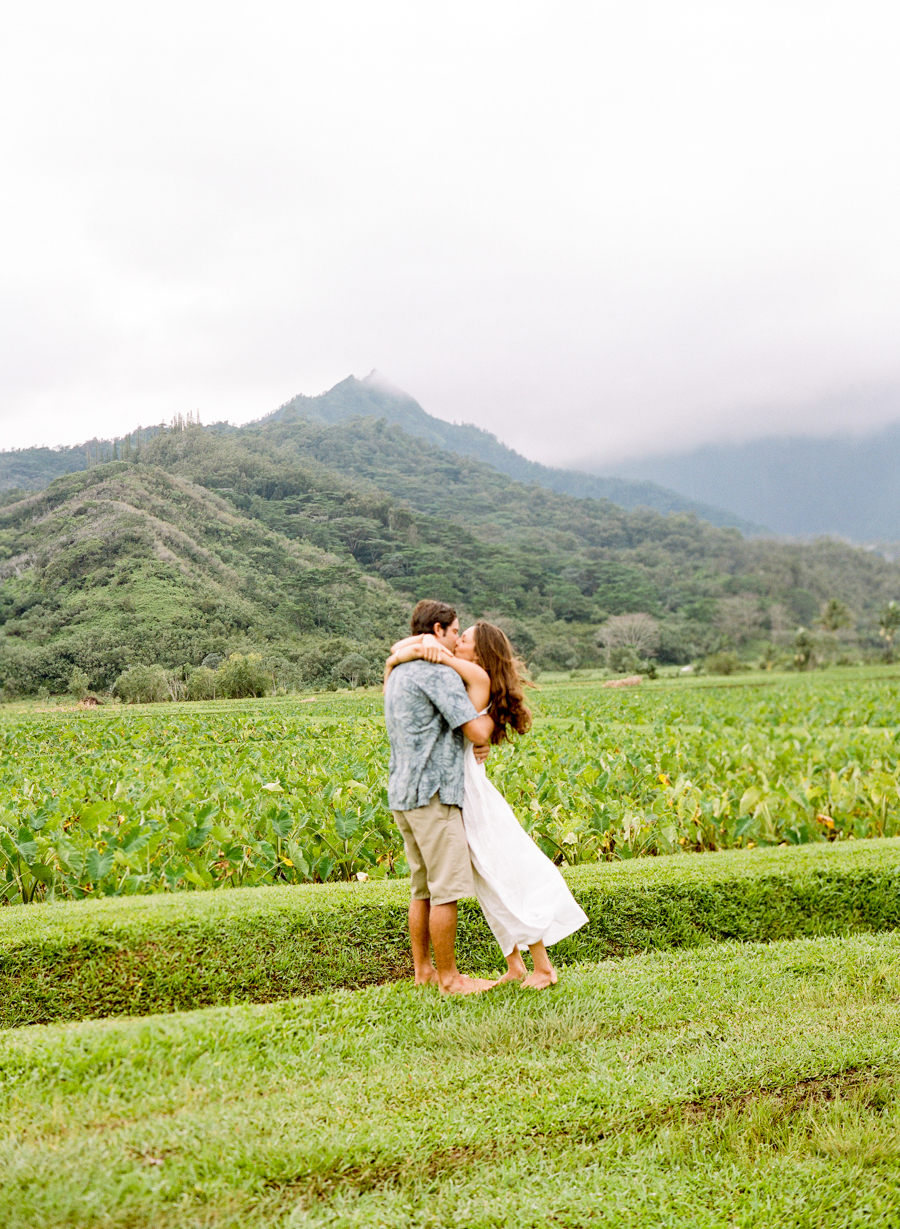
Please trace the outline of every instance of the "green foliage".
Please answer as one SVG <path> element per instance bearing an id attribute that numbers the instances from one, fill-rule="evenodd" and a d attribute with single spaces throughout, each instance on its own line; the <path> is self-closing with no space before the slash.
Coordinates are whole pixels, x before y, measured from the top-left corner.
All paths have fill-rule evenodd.
<path id="1" fill-rule="evenodd" d="M 217 699 L 218 671 L 202 665 L 189 672 L 186 684 L 187 699 L 193 701 Z"/>
<path id="2" fill-rule="evenodd" d="M 382 421 L 322 423 L 284 416 L 238 430 L 179 424 L 171 431 L 156 429 L 128 448 L 94 449 L 88 470 L 59 478 L 45 491 L 0 507 L 0 685 L 7 696 L 64 691 L 74 666 L 86 673 L 91 688 L 108 687 L 128 666 L 156 663 L 183 676 L 208 657 L 253 652 L 288 664 L 270 672 L 275 687 L 350 685 L 334 669 L 349 654 L 366 658 L 368 679 L 377 677 L 384 649 L 404 629 L 411 601 L 431 592 L 454 601 L 467 619 L 484 615 L 515 627 L 514 643 L 541 669 L 570 669 L 599 663 L 596 627 L 612 618 L 646 612 L 658 619 L 659 661 L 684 665 L 719 649 L 742 648 L 779 627 L 811 622 L 829 602 L 858 611 L 855 654 L 879 647 L 877 613 L 900 591 L 900 568 L 875 554 L 825 540 L 806 545 L 743 539 L 735 529 L 720 529 L 684 513 L 667 516 L 517 483 L 480 460 L 451 454 Z M 315 644 L 339 642 L 343 650 L 317 662 Z M 843 643 L 817 657 L 836 660 L 847 657 Z M 130 458 L 96 464 L 106 455 Z"/>
<path id="3" fill-rule="evenodd" d="M 392 877 L 406 872 L 401 841 L 385 801 L 387 751 L 379 691 L 358 692 L 339 700 L 167 706 L 159 713 L 107 712 L 31 716 L 0 725 L 0 891 L 8 902 L 246 885 Z M 640 693 L 611 693 L 596 685 L 547 687 L 532 697 L 538 719 L 531 735 L 494 750 L 488 770 L 540 847 L 561 865 L 662 853 L 893 835 L 900 831 L 900 772 L 895 721 L 900 698 L 896 682 L 843 677 L 837 682 L 801 675 L 762 687 L 714 687 L 688 682 L 646 684 Z"/>
<path id="4" fill-rule="evenodd" d="M 707 656 L 703 662 L 703 667 L 708 673 L 723 676 L 731 675 L 741 670 L 742 666 L 740 658 L 734 651 L 726 650 L 721 650 Z"/>
<path id="5" fill-rule="evenodd" d="M 75 667 L 72 672 L 69 679 L 68 690 L 71 695 L 78 700 L 82 700 L 88 694 L 89 688 L 89 681 L 87 675 L 79 668 Z"/>
<path id="6" fill-rule="evenodd" d="M 170 691 L 170 677 L 160 665 L 136 665 L 129 668 L 120 675 L 113 685 L 113 694 L 125 702 L 131 704 L 140 704 L 157 703 L 172 699 Z"/>
<path id="7" fill-rule="evenodd" d="M 0 583 L 0 684 L 8 695 L 33 694 L 41 686 L 58 693 L 68 689 L 73 667 L 86 677 L 85 687 L 107 688 L 131 666 L 161 665 L 169 673 L 200 664 L 208 657 L 255 651 L 291 663 L 304 655 L 312 641 L 339 632 L 347 643 L 344 653 L 360 647 L 382 654 L 405 623 L 405 604 L 381 581 L 365 576 L 352 559 L 340 561 L 311 544 L 294 542 L 230 510 L 214 495 L 158 468 L 117 463 L 60 479 L 46 492 L 0 509 L 0 559 L 27 558 L 28 566 L 9 568 Z"/>
<path id="8" fill-rule="evenodd" d="M 844 603 L 835 598 L 830 598 L 822 607 L 819 620 L 820 625 L 826 632 L 836 632 L 853 626 L 854 620 L 852 613 Z"/>
<path id="9" fill-rule="evenodd" d="M 622 674 L 630 674 L 643 673 L 648 669 L 649 663 L 647 659 L 641 655 L 633 645 L 618 645 L 607 648 L 606 653 L 607 664 L 610 670 Z"/>
<path id="10" fill-rule="evenodd" d="M 794 668 L 798 670 L 806 670 L 814 667 L 816 645 L 814 637 L 806 628 L 802 627 L 797 630 L 794 640 L 794 656 L 793 660 Z"/>
<path id="11" fill-rule="evenodd" d="M 225 698 L 240 699 L 251 697 L 261 697 L 267 695 L 272 688 L 272 680 L 266 669 L 261 655 L 252 653 L 247 655 L 233 653 L 217 668 L 215 684 L 218 694 Z"/>
<path id="12" fill-rule="evenodd" d="M 369 671 L 369 664 L 364 656 L 358 653 L 351 653 L 342 658 L 335 667 L 334 673 L 337 680 L 347 683 L 354 688 L 368 681 Z"/>
<path id="13" fill-rule="evenodd" d="M 888 661 L 893 660 L 894 639 L 897 631 L 900 626 L 900 605 L 892 599 L 882 610 L 879 615 L 879 631 L 885 647 L 885 656 Z"/>

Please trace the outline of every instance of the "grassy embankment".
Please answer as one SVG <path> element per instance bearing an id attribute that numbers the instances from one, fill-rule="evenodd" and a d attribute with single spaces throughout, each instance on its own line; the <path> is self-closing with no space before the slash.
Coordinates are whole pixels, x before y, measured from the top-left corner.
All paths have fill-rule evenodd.
<path id="1" fill-rule="evenodd" d="M 225 1229 L 301 1226 L 481 1227 L 606 1226 L 798 1227 L 893 1226 L 900 1215 L 900 1102 L 898 1096 L 900 941 L 895 934 L 756 945 L 723 944 L 693 952 L 654 953 L 569 971 L 557 990 L 539 996 L 510 987 L 475 1000 L 445 1002 L 408 984 L 151 1019 L 30 1028 L 3 1034 L 1 1066 L 3 1134 L 0 1220 L 8 1229 L 198 1227 Z"/>
<path id="2" fill-rule="evenodd" d="M 155 895 L 22 907 L 0 911 L 0 1027 L 108 1015 L 145 1014 L 240 1002 L 265 1002 L 294 995 L 365 986 L 412 975 L 405 929 L 408 884 L 397 880 L 378 883 L 333 884 Z M 697 946 L 721 939 L 761 940 L 882 930 L 900 926 L 900 838 L 895 840 L 850 842 L 587 865 L 566 871 L 570 884 L 591 919 L 590 925 L 553 949 L 560 967 L 644 950 Z M 460 962 L 470 970 L 488 973 L 499 966 L 499 952 L 474 900 L 461 904 Z"/>

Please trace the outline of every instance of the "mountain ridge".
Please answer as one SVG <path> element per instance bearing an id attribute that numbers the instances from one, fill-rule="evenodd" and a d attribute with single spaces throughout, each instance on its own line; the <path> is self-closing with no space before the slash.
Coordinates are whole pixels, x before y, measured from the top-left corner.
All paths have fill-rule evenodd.
<path id="1" fill-rule="evenodd" d="M 626 479 L 675 483 L 691 497 L 716 501 L 727 495 L 730 506 L 742 515 L 752 519 L 763 516 L 776 534 L 804 537 L 827 534 L 869 544 L 900 542 L 900 423 L 894 423 L 858 436 L 847 432 L 820 436 L 771 436 L 742 443 L 707 444 L 684 453 L 633 459 L 608 468 Z"/>
<path id="2" fill-rule="evenodd" d="M 360 417 L 382 417 L 447 451 L 481 460 L 520 483 L 537 485 L 576 498 L 606 499 L 628 510 L 644 506 L 664 513 L 688 511 L 720 527 L 734 527 L 751 534 L 765 533 L 765 526 L 738 516 L 727 508 L 683 497 L 679 492 L 645 481 L 602 476 L 579 471 L 550 467 L 528 459 L 501 442 L 495 435 L 473 424 L 447 422 L 427 413 L 417 401 L 404 391 L 389 386 L 372 373 L 360 381 L 351 375 L 327 391 L 314 396 L 299 394 L 249 426 L 281 421 L 288 423 L 300 416 L 335 425 Z"/>

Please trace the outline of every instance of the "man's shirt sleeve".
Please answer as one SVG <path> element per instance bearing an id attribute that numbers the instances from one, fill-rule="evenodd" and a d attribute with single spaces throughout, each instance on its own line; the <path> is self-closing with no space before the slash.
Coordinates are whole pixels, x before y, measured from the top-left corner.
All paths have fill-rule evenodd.
<path id="1" fill-rule="evenodd" d="M 421 670 L 416 678 L 416 683 L 432 702 L 445 719 L 452 730 L 472 720 L 476 718 L 478 714 L 468 696 L 461 678 L 451 667 L 436 664 L 432 670 Z"/>

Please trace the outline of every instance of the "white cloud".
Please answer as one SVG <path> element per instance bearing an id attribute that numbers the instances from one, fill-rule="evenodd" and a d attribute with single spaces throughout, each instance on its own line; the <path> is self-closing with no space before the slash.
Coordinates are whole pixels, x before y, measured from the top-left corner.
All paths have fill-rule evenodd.
<path id="1" fill-rule="evenodd" d="M 35 1 L 8 18 L 0 58 L 0 152 L 9 178 L 0 211 L 5 236 L 0 321 L 4 344 L 0 447 L 70 441 L 199 408 L 204 420 L 255 418 L 292 396 L 377 367 L 440 416 L 477 422 L 528 454 L 553 463 L 600 461 L 667 444 L 881 421 L 898 415 L 900 294 L 897 40 L 900 16 L 894 4 L 685 2 L 425 5 L 410 3 L 159 3 L 147 9 L 89 0 L 78 5 Z"/>

